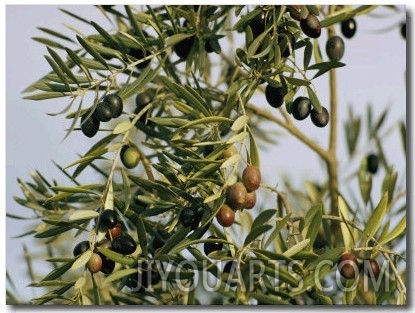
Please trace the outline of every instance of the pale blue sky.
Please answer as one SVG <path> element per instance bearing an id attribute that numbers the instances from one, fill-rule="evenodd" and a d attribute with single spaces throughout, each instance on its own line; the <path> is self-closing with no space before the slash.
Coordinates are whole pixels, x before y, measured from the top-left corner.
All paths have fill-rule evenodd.
<path id="1" fill-rule="evenodd" d="M 30 180 L 29 172 L 36 169 L 50 179 L 55 178 L 60 182 L 68 183 L 54 166 L 51 159 L 64 166 L 75 159 L 78 154 L 86 151 L 94 141 L 74 134 L 64 142 L 61 142 L 70 123 L 62 117 L 51 117 L 45 114 L 59 111 L 67 104 L 66 100 L 51 100 L 39 102 L 23 100 L 20 92 L 49 70 L 49 66 L 43 56 L 47 51 L 44 46 L 33 41 L 31 37 L 44 36 L 36 27 L 45 27 L 65 32 L 64 22 L 79 27 L 86 32 L 91 30 L 58 10 L 56 6 L 38 5 L 34 6 L 6 6 L 6 112 L 7 116 L 6 129 L 6 207 L 8 212 L 18 214 L 26 211 L 13 201 L 13 195 L 21 195 L 16 179 Z M 390 125 L 406 118 L 406 93 L 404 76 L 406 67 L 406 41 L 401 38 L 398 27 L 381 34 L 375 33 L 379 28 L 383 29 L 398 24 L 405 19 L 404 7 L 400 7 L 400 13 L 394 14 L 390 11 L 379 10 L 379 14 L 391 16 L 383 19 L 366 16 L 357 18 L 358 29 L 354 39 L 345 39 L 346 49 L 342 61 L 348 65 L 338 70 L 340 131 L 339 140 L 343 142 L 344 135 L 341 128 L 349 105 L 352 105 L 356 114 L 364 113 L 367 103 L 371 103 L 380 111 L 389 106 L 391 113 L 388 120 Z M 295 177 L 294 182 L 300 182 L 307 178 L 321 179 L 323 171 L 314 154 L 298 141 L 285 136 L 278 138 L 279 144 L 270 148 L 262 157 L 264 180 L 269 184 L 281 183 L 278 178 L 284 174 Z M 7 219 L 7 268 L 17 286 L 26 286 L 29 282 L 25 274 L 26 268 L 22 258 L 22 240 L 10 239 L 11 237 L 24 232 L 23 223 Z M 385 141 L 386 153 L 389 161 L 397 165 L 397 169 L 401 174 L 405 173 L 405 160 L 401 152 L 401 145 L 398 132 L 394 131 Z M 81 15 L 109 27 L 108 21 L 92 6 L 65 7 Z M 328 128 L 318 129 L 308 120 L 298 125 L 312 138 L 326 144 L 328 139 Z M 327 75 L 315 80 L 315 85 L 322 104 L 328 107 L 329 96 Z M 340 169 L 345 169 L 346 154 L 345 145 L 339 145 L 339 153 Z M 260 106 L 268 107 L 262 97 L 258 96 L 256 100 Z M 365 150 L 360 151 L 362 156 L 373 147 L 361 145 Z M 325 42 L 326 33 L 323 31 L 321 42 Z M 30 299 L 33 295 L 31 290 L 26 296 Z M 324 44 L 321 49 L 325 57 Z"/>

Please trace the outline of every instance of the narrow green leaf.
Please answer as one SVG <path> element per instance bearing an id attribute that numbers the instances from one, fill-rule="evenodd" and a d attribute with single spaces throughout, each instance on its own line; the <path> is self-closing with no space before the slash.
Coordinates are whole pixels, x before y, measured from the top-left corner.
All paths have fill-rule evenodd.
<path id="1" fill-rule="evenodd" d="M 62 83 L 69 89 L 70 89 L 68 80 L 67 79 L 63 73 L 63 72 L 57 63 L 51 57 L 47 56 L 45 56 L 45 57 L 47 61 L 50 65 L 55 73 L 58 75 L 61 80 Z"/>
<path id="2" fill-rule="evenodd" d="M 314 39 L 313 42 L 313 52 L 315 63 L 322 63 L 322 58 L 321 51 L 319 45 L 319 41 L 316 39 Z"/>
<path id="3" fill-rule="evenodd" d="M 261 212 L 255 219 L 252 224 L 251 229 L 253 229 L 270 221 L 271 218 L 276 214 L 277 210 L 273 209 L 269 209 Z"/>
<path id="4" fill-rule="evenodd" d="M 347 224 L 345 223 L 340 223 L 341 230 L 343 239 L 344 245 L 346 248 L 355 246 L 354 245 L 354 239 L 350 230 Z M 338 196 L 338 207 L 341 218 L 345 221 L 350 221 L 349 210 L 348 206 L 347 205 L 342 196 Z"/>
<path id="5" fill-rule="evenodd" d="M 243 116 L 239 116 L 233 123 L 231 127 L 231 130 L 235 132 L 237 132 L 239 131 L 246 126 L 249 120 L 249 117 L 245 115 L 241 115 Z"/>
<path id="6" fill-rule="evenodd" d="M 93 251 L 91 250 L 87 250 L 79 256 L 73 264 L 72 263 L 71 269 L 75 269 L 74 270 L 82 267 L 86 265 L 91 257 L 93 253 Z"/>
<path id="7" fill-rule="evenodd" d="M 68 65 L 62 60 L 58 53 L 57 53 L 52 49 L 48 47 L 48 51 L 57 64 L 66 75 L 73 81 L 78 84 L 78 82 L 75 76 L 72 72 Z"/>
<path id="8" fill-rule="evenodd" d="M 149 65 L 146 69 L 144 69 L 139 77 L 133 82 L 125 85 L 118 93 L 118 95 L 124 100 L 122 101 L 127 101 L 130 97 L 138 93 L 154 79 L 158 74 L 161 68 L 160 64 L 154 71 Z"/>
<path id="9" fill-rule="evenodd" d="M 116 125 L 113 131 L 113 135 L 114 133 L 115 135 L 124 133 L 131 129 L 133 125 L 129 120 L 124 120 Z"/>
<path id="10" fill-rule="evenodd" d="M 302 79 L 292 77 L 284 76 L 285 80 L 290 84 L 294 86 L 308 86 L 312 83 L 310 81 Z"/>
<path id="11" fill-rule="evenodd" d="M 48 47 L 53 47 L 59 49 L 65 49 L 65 47 L 59 43 L 50 39 L 41 37 L 32 37 L 33 40 L 42 44 Z"/>
<path id="12" fill-rule="evenodd" d="M 74 41 L 70 38 L 58 32 L 51 29 L 40 27 L 38 27 L 38 29 L 48 34 L 61 39 L 74 43 Z"/>
<path id="13" fill-rule="evenodd" d="M 39 93 L 23 97 L 23 99 L 39 101 L 37 100 L 44 100 L 62 97 L 66 97 L 67 95 L 66 93 L 60 92 L 42 92 L 40 93 Z"/>
<path id="14" fill-rule="evenodd" d="M 75 261 L 75 259 L 74 259 L 69 262 L 65 263 L 59 267 L 58 267 L 45 276 L 40 282 L 54 280 L 60 277 L 70 269 Z"/>
<path id="15" fill-rule="evenodd" d="M 361 235 L 362 242 L 366 242 L 372 237 L 375 235 L 381 224 L 387 209 L 388 203 L 388 194 L 389 193 L 385 192 L 376 208 L 375 209 L 372 213 Z"/>
<path id="16" fill-rule="evenodd" d="M 144 255 L 147 255 L 148 253 L 148 247 L 146 231 L 144 223 L 141 217 L 139 215 L 137 221 L 138 222 L 136 226 L 137 228 L 138 237 L 139 243 Z"/>
<path id="17" fill-rule="evenodd" d="M 250 45 L 247 52 L 247 58 L 249 59 L 253 57 L 257 52 L 263 41 L 268 34 L 270 28 L 269 28 L 266 30 L 253 40 L 253 41 Z"/>
<path id="18" fill-rule="evenodd" d="M 201 118 L 197 120 L 190 122 L 185 125 L 184 125 L 179 128 L 188 128 L 194 126 L 203 124 L 218 123 L 226 123 L 224 122 L 231 123 L 232 121 L 232 120 L 228 118 L 219 116 L 210 116 L 202 118 Z"/>
<path id="19" fill-rule="evenodd" d="M 78 41 L 83 47 L 86 51 L 106 68 L 109 69 L 108 65 L 103 57 L 84 39 L 78 35 L 76 35 Z"/>
<path id="20" fill-rule="evenodd" d="M 265 250 L 274 240 L 278 235 L 283 227 L 285 227 L 290 218 L 291 218 L 291 214 L 287 214 L 282 220 L 277 222 L 274 229 L 269 237 L 265 242 L 263 246 Z"/>
<path id="21" fill-rule="evenodd" d="M 176 233 L 167 240 L 163 247 L 158 250 L 157 254 L 168 254 L 174 247 L 180 243 L 181 243 L 188 233 L 189 230 L 186 228 L 185 228 L 178 230 Z"/>
<path id="22" fill-rule="evenodd" d="M 313 77 L 312 79 L 314 79 L 320 76 L 333 69 L 343 67 L 345 66 L 345 64 L 337 61 L 334 61 L 330 62 L 326 62 L 328 63 L 327 66 L 323 67 L 320 69 L 318 71 Z"/>
<path id="23" fill-rule="evenodd" d="M 299 242 L 284 252 L 283 254 L 288 257 L 291 257 L 300 252 L 306 249 L 310 242 L 310 239 L 306 239 L 300 242 Z"/>
<path id="24" fill-rule="evenodd" d="M 86 220 L 94 218 L 98 216 L 99 214 L 98 212 L 91 210 L 80 210 L 82 211 L 77 211 L 73 213 L 73 214 L 69 216 L 69 221 L 80 220 Z"/>
<path id="25" fill-rule="evenodd" d="M 262 225 L 255 228 L 251 229 L 250 233 L 246 236 L 244 243 L 244 246 L 246 246 L 257 238 L 264 233 L 272 228 L 272 226 L 270 225 Z"/>
<path id="26" fill-rule="evenodd" d="M 303 62 L 304 70 L 307 70 L 310 63 L 313 51 L 313 45 L 310 40 L 307 40 L 306 43 L 305 47 L 304 52 Z"/>
<path id="27" fill-rule="evenodd" d="M 256 143 L 256 141 L 252 133 L 251 129 L 249 129 L 250 147 L 249 145 L 250 151 L 249 157 L 250 159 L 250 164 L 254 166 L 260 167 L 260 156 L 258 147 Z"/>
<path id="28" fill-rule="evenodd" d="M 305 226 L 303 232 L 305 234 L 305 238 L 306 238 L 310 239 L 310 243 L 309 248 L 311 251 L 312 247 L 313 242 L 314 244 L 315 238 L 316 238 L 320 228 L 322 220 L 322 205 L 323 204 L 319 203 L 317 204 L 312 206 L 308 212 L 307 213 L 305 219 Z"/>
<path id="29" fill-rule="evenodd" d="M 191 34 L 179 33 L 181 34 L 175 34 L 171 36 L 166 39 L 166 45 L 169 46 L 173 46 L 178 43 L 184 40 L 185 39 L 189 38 L 195 35 Z"/>
<path id="30" fill-rule="evenodd" d="M 308 95 L 312 104 L 312 105 L 317 112 L 321 113 L 322 111 L 322 107 L 317 96 L 314 92 L 311 87 L 307 86 L 307 89 Z"/>
<path id="31" fill-rule="evenodd" d="M 359 185 L 360 191 L 363 201 L 367 204 L 370 198 L 371 189 L 372 187 L 372 177 L 367 171 L 367 159 L 363 158 L 360 165 L 358 177 L 359 181 Z"/>
<path id="32" fill-rule="evenodd" d="M 116 252 L 112 251 L 112 250 L 101 247 L 96 247 L 97 251 L 102 254 L 109 259 L 115 262 L 125 265 L 131 265 L 129 266 L 136 264 L 136 261 L 130 256 L 125 256 Z"/>
<path id="33" fill-rule="evenodd" d="M 406 215 L 404 215 L 400 221 L 394 229 L 388 234 L 383 238 L 380 239 L 379 244 L 380 246 L 384 246 L 387 243 L 393 240 L 398 237 L 404 232 L 406 231 Z"/>
<path id="34" fill-rule="evenodd" d="M 137 268 L 126 268 L 128 269 L 123 269 L 116 271 L 115 271 L 109 275 L 104 279 L 104 284 L 109 284 L 115 281 L 117 281 L 125 277 L 129 276 L 133 274 L 137 274 Z"/>

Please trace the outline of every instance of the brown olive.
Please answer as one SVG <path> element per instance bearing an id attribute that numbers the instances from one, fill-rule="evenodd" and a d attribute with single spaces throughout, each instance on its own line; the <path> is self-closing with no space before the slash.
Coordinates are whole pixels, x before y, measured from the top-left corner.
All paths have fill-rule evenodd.
<path id="1" fill-rule="evenodd" d="M 338 266 L 337 268 L 340 273 L 344 278 L 349 279 L 353 279 L 357 276 L 358 272 L 358 264 L 357 259 L 355 255 L 351 253 L 344 253 L 340 258 L 338 261 Z"/>
<path id="2" fill-rule="evenodd" d="M 256 193 L 257 192 L 253 191 L 249 193 L 248 192 L 246 197 L 245 208 L 247 209 L 251 209 L 255 206 L 256 202 Z"/>
<path id="3" fill-rule="evenodd" d="M 234 223 L 235 217 L 235 211 L 228 206 L 229 205 L 224 204 L 220 209 L 216 217 L 219 224 L 224 227 L 228 227 L 232 225 Z"/>
<path id="4" fill-rule="evenodd" d="M 102 267 L 102 257 L 98 254 L 93 252 L 87 264 L 87 267 L 91 273 L 96 273 L 100 271 Z"/>
<path id="5" fill-rule="evenodd" d="M 229 187 L 227 191 L 227 204 L 234 210 L 240 210 L 244 208 L 246 200 L 247 190 L 244 184 L 240 182 L 237 182 Z"/>
<path id="6" fill-rule="evenodd" d="M 254 166 L 247 166 L 244 170 L 242 176 L 243 183 L 249 192 L 257 190 L 259 188 L 261 181 L 261 173 L 258 167 Z"/>

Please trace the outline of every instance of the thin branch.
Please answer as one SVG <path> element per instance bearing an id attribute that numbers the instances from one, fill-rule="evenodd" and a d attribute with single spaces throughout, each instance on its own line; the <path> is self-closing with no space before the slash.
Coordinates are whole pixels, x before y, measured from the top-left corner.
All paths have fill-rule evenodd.
<path id="1" fill-rule="evenodd" d="M 267 110 L 261 109 L 252 104 L 248 103 L 245 107 L 250 110 L 255 112 L 259 116 L 276 123 L 288 131 L 297 138 L 318 154 L 321 158 L 327 162 L 331 158 L 328 152 L 323 149 L 314 141 L 308 137 L 292 124 L 285 123 L 284 121 L 273 115 Z"/>

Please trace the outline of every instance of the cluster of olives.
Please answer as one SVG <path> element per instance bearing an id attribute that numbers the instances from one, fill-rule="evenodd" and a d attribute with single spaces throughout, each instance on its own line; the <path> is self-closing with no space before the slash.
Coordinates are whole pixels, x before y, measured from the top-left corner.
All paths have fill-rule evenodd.
<path id="1" fill-rule="evenodd" d="M 100 101 L 91 115 L 89 110 L 82 115 L 80 127 L 84 135 L 90 138 L 94 136 L 99 131 L 100 122 L 106 122 L 114 118 L 118 118 L 122 114 L 123 108 L 123 103 L 121 98 L 116 94 L 110 94 L 105 96 L 101 102 Z"/>
<path id="2" fill-rule="evenodd" d="M 362 263 L 359 263 L 355 255 L 351 253 L 345 253 L 339 258 L 337 268 L 342 277 L 346 279 L 354 279 L 358 277 L 359 271 L 363 271 L 365 275 L 371 278 L 377 279 L 379 277 L 381 270 L 380 266 L 377 260 L 372 258 L 364 259 Z"/>
<path id="3" fill-rule="evenodd" d="M 247 166 L 244 170 L 242 176 L 242 182 L 237 182 L 227 188 L 226 201 L 219 210 L 216 217 L 219 224 L 224 227 L 229 227 L 234 223 L 236 210 L 251 209 L 255 206 L 256 200 L 256 190 L 260 187 L 261 179 L 261 173 L 258 167 L 254 166 Z"/>
<path id="4" fill-rule="evenodd" d="M 312 122 L 315 126 L 320 127 L 324 127 L 328 124 L 329 120 L 329 114 L 328 110 L 324 107 L 322 107 L 322 111 L 318 112 L 316 109 L 312 108 L 312 104 L 309 98 L 300 96 L 295 99 L 292 105 L 292 114 L 295 119 L 299 120 L 303 120 L 310 116 Z M 265 91 L 266 100 L 272 107 L 277 108 L 283 104 L 284 100 L 284 95 L 282 87 L 275 87 L 271 85 L 267 85 Z"/>
<path id="5" fill-rule="evenodd" d="M 87 263 L 87 267 L 91 273 L 96 273 L 100 271 L 105 274 L 111 274 L 115 267 L 115 262 L 107 258 L 103 255 L 95 250 L 96 247 L 103 247 L 124 255 L 132 254 L 137 249 L 137 245 L 133 238 L 128 235 L 122 235 L 122 224 L 118 220 L 116 213 L 112 210 L 104 210 L 100 216 L 99 221 L 99 227 L 106 231 L 106 238 L 95 244 L 94 251 Z M 77 256 L 90 249 L 90 241 L 82 241 L 76 245 L 73 251 L 73 255 Z"/>

